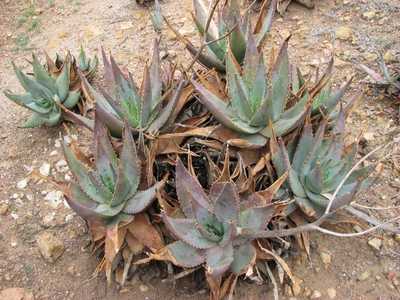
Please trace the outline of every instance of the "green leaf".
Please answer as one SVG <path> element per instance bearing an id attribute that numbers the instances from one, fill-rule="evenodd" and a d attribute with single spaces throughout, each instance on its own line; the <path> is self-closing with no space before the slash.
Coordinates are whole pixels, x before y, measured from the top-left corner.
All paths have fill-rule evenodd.
<path id="1" fill-rule="evenodd" d="M 104 125 L 97 117 L 95 120 L 94 137 L 96 149 L 96 153 L 95 160 L 97 171 L 102 182 L 108 189 L 112 193 L 114 192 L 118 162 L 116 154 L 113 149 L 107 130 Z"/>
<path id="2" fill-rule="evenodd" d="M 68 146 L 64 143 L 63 145 L 64 155 L 68 163 L 70 169 L 82 190 L 94 201 L 98 203 L 105 203 L 109 201 L 111 197 L 111 193 L 107 192 L 104 188 L 98 185 L 94 179 L 89 173 L 84 165 L 79 161 L 75 155 Z"/>
<path id="3" fill-rule="evenodd" d="M 71 109 L 75 107 L 79 101 L 80 99 L 81 94 L 80 91 L 70 91 L 67 98 L 65 100 L 63 104 L 66 108 Z"/>
<path id="4" fill-rule="evenodd" d="M 237 25 L 229 37 L 229 45 L 237 61 L 241 64 L 243 63 L 245 56 L 247 43 L 246 42 L 245 36 L 241 30 Z"/>
<path id="5" fill-rule="evenodd" d="M 37 58 L 36 55 L 32 54 L 33 59 L 32 64 L 34 76 L 39 83 L 47 88 L 55 94 L 57 93 L 57 88 L 55 84 L 55 81 L 44 68 Z"/>
<path id="6" fill-rule="evenodd" d="M 29 118 L 22 126 L 24 128 L 36 128 L 41 126 L 45 124 L 45 120 L 41 118 L 41 115 L 37 113 L 33 113 Z"/>
<path id="7" fill-rule="evenodd" d="M 166 247 L 169 251 L 169 252 L 174 259 L 176 264 L 181 267 L 188 268 L 192 268 L 204 263 L 205 259 L 204 254 L 200 251 L 181 241 L 176 241 Z"/>
<path id="8" fill-rule="evenodd" d="M 129 198 L 133 196 L 136 192 L 140 182 L 140 164 L 138 159 L 137 154 L 135 143 L 130 129 L 126 124 L 123 131 L 123 147 L 121 152 L 116 184 L 111 205 L 114 206 L 118 206 Z"/>
<path id="9" fill-rule="evenodd" d="M 252 127 L 238 119 L 234 119 L 231 112 L 228 108 L 226 103 L 211 92 L 195 81 L 191 80 L 192 84 L 200 95 L 199 99 L 202 104 L 206 106 L 208 110 L 212 113 L 217 120 L 225 126 L 235 131 L 249 134 L 253 134 L 258 132 L 263 128 Z"/>
<path id="10" fill-rule="evenodd" d="M 313 145 L 313 140 L 312 125 L 310 124 L 306 124 L 303 129 L 303 131 L 300 139 L 297 145 L 293 159 L 292 164 L 292 168 L 297 171 L 295 172 L 300 172 L 300 170 L 306 159 Z"/>
<path id="11" fill-rule="evenodd" d="M 230 270 L 237 275 L 240 275 L 246 272 L 247 270 L 251 265 L 251 264 L 255 262 L 256 256 L 256 251 L 254 247 L 249 243 L 248 244 L 240 245 L 239 247 L 235 247 L 233 253 L 233 261 L 230 267 Z"/>
<path id="12" fill-rule="evenodd" d="M 63 102 L 64 102 L 67 97 L 69 92 L 70 78 L 70 67 L 71 67 L 69 62 L 65 62 L 63 66 L 62 70 L 60 74 L 57 78 L 56 80 L 56 84 L 58 92 L 58 95 L 62 103 Z"/>
<path id="13" fill-rule="evenodd" d="M 289 94 L 289 59 L 287 50 L 289 38 L 287 38 L 283 44 L 281 48 L 278 56 L 274 66 L 272 70 L 272 83 L 271 81 L 272 89 L 271 93 L 272 101 L 272 121 L 277 121 L 280 117 L 285 108 L 287 99 Z"/>
<path id="14" fill-rule="evenodd" d="M 65 198 L 68 204 L 77 214 L 83 218 L 88 219 L 101 219 L 102 217 L 101 215 L 95 212 L 96 206 L 97 208 L 97 203 L 90 199 L 81 189 L 76 183 L 72 182 L 69 187 L 69 191 L 70 195 L 65 195 Z"/>

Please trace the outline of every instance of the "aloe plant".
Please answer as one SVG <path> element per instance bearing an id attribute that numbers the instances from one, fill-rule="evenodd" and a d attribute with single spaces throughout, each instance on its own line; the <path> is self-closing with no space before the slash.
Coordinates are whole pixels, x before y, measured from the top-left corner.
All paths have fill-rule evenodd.
<path id="1" fill-rule="evenodd" d="M 265 1 L 260 13 L 256 26 L 252 29 L 248 10 L 243 14 L 241 14 L 240 5 L 237 0 L 224 1 L 222 8 L 218 10 L 217 23 L 212 19 L 207 31 L 205 33 L 208 17 L 210 13 L 207 8 L 207 4 L 202 0 L 193 0 L 194 13 L 192 16 L 197 29 L 201 37 L 205 36 L 207 42 L 216 41 L 207 45 L 205 53 L 201 53 L 199 57 L 199 62 L 211 69 L 215 69 L 221 72 L 225 72 L 226 54 L 229 46 L 236 59 L 241 65 L 244 62 L 246 50 L 246 46 L 250 37 L 254 39 L 257 47 L 260 47 L 264 41 L 266 36 L 270 29 L 277 1 L 273 0 L 267 13 L 267 1 Z M 199 50 L 190 41 L 186 41 L 187 48 L 192 55 L 196 55 Z"/>
<path id="2" fill-rule="evenodd" d="M 375 84 L 384 88 L 387 93 L 391 96 L 400 100 L 400 68 L 399 68 L 393 72 L 390 71 L 388 67 L 385 63 L 383 57 L 379 57 L 378 64 L 380 69 L 380 73 L 373 70 L 364 65 L 361 65 L 362 70 L 368 74 L 374 81 Z"/>
<path id="3" fill-rule="evenodd" d="M 262 53 L 258 51 L 254 39 L 250 37 L 247 43 L 246 54 L 242 68 L 239 64 L 230 50 L 227 56 L 226 72 L 227 86 L 227 99 L 222 98 L 213 91 L 208 89 L 200 82 L 204 80 L 201 76 L 199 82 L 194 80 L 191 81 L 199 95 L 199 99 L 222 125 L 242 135 L 242 138 L 256 140 L 258 144 L 262 146 L 266 143 L 266 138 L 270 138 L 274 134 L 278 136 L 283 136 L 298 126 L 309 109 L 315 114 L 325 115 L 334 120 L 338 114 L 338 104 L 351 83 L 351 79 L 336 90 L 332 90 L 329 79 L 333 64 L 333 59 L 330 63 L 325 74 L 314 87 L 309 88 L 299 70 L 295 70 L 289 63 L 288 50 L 288 44 L 289 38 L 284 41 L 277 58 L 272 68 L 270 78 L 266 77 L 265 67 Z M 294 99 L 291 107 L 286 108 L 290 98 Z M 353 103 L 349 102 L 347 108 Z"/>
<path id="4" fill-rule="evenodd" d="M 103 90 L 99 93 L 94 89 L 85 81 L 86 90 L 97 103 L 97 109 L 98 116 L 107 126 L 110 130 L 113 136 L 121 136 L 122 129 L 124 125 L 124 120 L 127 120 L 132 129 L 137 132 L 142 131 L 154 134 L 162 130 L 164 126 L 174 123 L 171 119 L 172 115 L 185 83 L 181 81 L 176 89 L 165 85 L 162 80 L 158 41 L 155 40 L 152 60 L 150 66 L 146 65 L 144 72 L 144 78 L 139 91 L 136 85 L 132 78 L 131 74 L 124 74 L 118 66 L 111 55 L 109 61 L 103 50 L 103 56 L 105 68 L 106 78 L 111 80 L 113 91 L 112 95 Z"/>
<path id="5" fill-rule="evenodd" d="M 94 133 L 96 150 L 94 169 L 88 169 L 84 162 L 80 161 L 72 150 L 64 144 L 64 153 L 70 169 L 74 176 L 76 181 L 70 184 L 69 189 L 66 193 L 66 198 L 69 205 L 77 214 L 86 219 L 100 221 L 106 224 L 115 223 L 123 219 L 129 215 L 133 215 L 142 212 L 151 204 L 155 197 L 156 191 L 161 185 L 161 183 L 157 183 L 145 190 L 139 191 L 139 185 L 141 178 L 140 164 L 137 156 L 135 143 L 130 129 L 126 126 L 123 132 L 123 146 L 119 159 L 114 151 L 106 127 L 98 120 L 96 120 Z"/>
<path id="6" fill-rule="evenodd" d="M 46 69 L 53 77 L 57 77 L 61 72 L 66 61 L 70 61 L 70 90 L 80 89 L 80 81 L 79 72 L 89 81 L 93 78 L 97 70 L 99 62 L 96 54 L 93 58 L 89 58 L 81 45 L 79 55 L 76 59 L 69 51 L 63 59 L 57 52 L 55 60 L 51 59 L 49 55 L 45 52 L 46 58 Z"/>
<path id="7" fill-rule="evenodd" d="M 278 143 L 275 138 L 271 139 L 271 152 L 272 162 L 278 176 L 288 171 L 288 188 L 293 196 L 298 207 L 307 215 L 311 217 L 317 217 L 323 213 L 341 181 L 345 179 L 343 186 L 337 193 L 333 209 L 336 209 L 349 203 L 358 190 L 367 186 L 368 182 L 367 177 L 371 171 L 371 167 L 367 167 L 359 168 L 346 179 L 344 178 L 353 166 L 354 160 L 358 149 L 354 143 L 349 152 L 344 145 L 344 116 L 343 111 L 341 111 L 334 129 L 327 136 L 327 121 L 323 121 L 314 135 L 312 125 L 308 120 L 305 124 L 301 135 L 298 141 L 293 141 L 289 146 L 291 150 L 289 154 L 283 142 Z"/>
<path id="8" fill-rule="evenodd" d="M 176 168 L 176 189 L 181 209 L 186 218 L 174 218 L 164 214 L 163 219 L 166 226 L 169 230 L 178 240 L 166 247 L 177 265 L 185 267 L 193 267 L 205 263 L 207 271 L 213 278 L 218 278 L 228 271 L 239 275 L 247 271 L 250 266 L 256 261 L 256 251 L 250 240 L 240 235 L 243 229 L 256 230 L 265 229 L 275 213 L 275 205 L 241 208 L 238 193 L 234 184 L 230 182 L 215 183 L 211 188 L 209 196 L 207 196 L 197 179 L 190 174 L 178 158 Z"/>
<path id="9" fill-rule="evenodd" d="M 39 62 L 34 54 L 32 63 L 33 69 L 33 76 L 29 76 L 23 73 L 14 63 L 12 64 L 17 77 L 21 85 L 25 89 L 26 93 L 21 95 L 15 94 L 8 90 L 5 91 L 5 96 L 17 104 L 34 112 L 22 127 L 29 127 L 27 128 L 38 127 L 42 125 L 50 126 L 54 126 L 60 123 L 63 118 L 63 112 L 60 106 L 61 105 L 68 109 L 74 108 L 79 101 L 81 95 L 79 90 L 70 90 L 70 67 L 71 63 L 68 59 L 64 64 L 58 77 L 54 78 Z"/>

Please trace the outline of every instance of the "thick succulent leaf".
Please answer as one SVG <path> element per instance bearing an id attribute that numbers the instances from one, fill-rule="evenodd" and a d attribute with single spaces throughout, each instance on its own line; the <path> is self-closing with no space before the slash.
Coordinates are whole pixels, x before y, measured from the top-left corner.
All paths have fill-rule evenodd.
<path id="1" fill-rule="evenodd" d="M 285 162 L 285 157 L 283 147 L 280 147 L 277 141 L 275 136 L 273 136 L 270 140 L 271 157 L 272 163 L 278 176 L 281 177 L 287 170 L 287 166 Z"/>
<path id="2" fill-rule="evenodd" d="M 96 153 L 95 160 L 97 171 L 104 185 L 113 193 L 116 181 L 118 161 L 116 154 L 113 149 L 107 130 L 104 124 L 99 120 L 101 119 L 96 118 L 95 121 L 94 136 L 96 149 Z"/>
<path id="3" fill-rule="evenodd" d="M 273 19 L 276 9 L 278 1 L 279 0 L 273 0 L 269 3 L 269 1 L 265 1 L 260 11 L 260 12 L 255 29 L 254 33 L 256 34 L 256 39 L 257 47 L 261 46 L 265 38 L 271 27 Z M 267 13 L 267 5 L 269 4 L 269 8 Z"/>
<path id="4" fill-rule="evenodd" d="M 194 210 L 193 203 L 197 203 L 198 205 L 203 207 L 208 210 L 210 210 L 210 205 L 209 200 L 202 187 L 196 178 L 192 176 L 185 167 L 180 159 L 178 159 L 176 165 L 176 190 L 180 205 L 183 212 L 187 218 L 195 218 L 195 214 Z"/>
<path id="5" fill-rule="evenodd" d="M 181 241 L 176 241 L 166 247 L 170 254 L 174 259 L 174 263 L 181 267 L 190 268 L 195 267 L 205 262 L 205 258 L 204 254 L 200 251 Z"/>
<path id="6" fill-rule="evenodd" d="M 226 63 L 227 67 L 227 77 L 228 91 L 231 103 L 235 110 L 235 112 L 241 119 L 245 121 L 249 121 L 251 117 L 252 113 L 251 107 L 248 98 L 247 92 L 244 85 L 240 83 L 241 79 L 239 78 L 240 70 L 237 70 L 237 64 L 236 60 L 231 51 L 228 51 L 227 59 Z"/>
<path id="7" fill-rule="evenodd" d="M 307 174 L 312 167 L 315 161 L 318 157 L 317 153 L 320 149 L 323 141 L 325 130 L 327 124 L 326 121 L 322 121 L 315 135 L 312 146 L 301 168 L 299 168 L 300 172 L 300 174 L 299 172 L 300 177 Z"/>
<path id="8" fill-rule="evenodd" d="M 280 117 L 285 108 L 287 99 L 289 94 L 289 65 L 288 48 L 288 44 L 289 38 L 287 38 L 283 44 L 281 48 L 278 56 L 274 66 L 272 70 L 272 77 L 271 82 L 272 88 L 271 92 L 272 102 L 272 121 L 277 121 Z"/>
<path id="9" fill-rule="evenodd" d="M 222 187 L 220 193 L 216 199 L 214 206 L 214 213 L 220 222 L 228 223 L 233 222 L 231 223 L 236 223 L 238 218 L 239 206 L 239 196 L 235 186 L 233 183 L 228 182 L 226 183 L 222 183 Z"/>
<path id="10" fill-rule="evenodd" d="M 170 232 L 180 240 L 184 242 L 197 249 L 208 249 L 216 246 L 217 244 L 214 242 L 205 238 L 202 234 L 197 228 L 198 225 L 194 219 L 177 219 L 171 218 L 166 215 L 163 215 L 163 220 L 166 226 Z"/>
<path id="11" fill-rule="evenodd" d="M 7 98 L 8 98 L 17 104 L 29 109 L 39 114 L 46 114 L 50 112 L 51 110 L 53 105 L 52 100 L 48 101 L 49 100 L 39 99 L 40 100 L 35 99 L 28 93 L 29 94 L 18 95 L 14 94 L 7 90 L 4 93 Z"/>
<path id="12" fill-rule="evenodd" d="M 388 83 L 386 79 L 380 74 L 373 70 L 362 64 L 360 66 L 362 70 L 368 74 L 373 80 L 380 84 L 386 84 Z"/>
<path id="13" fill-rule="evenodd" d="M 149 188 L 143 191 L 138 191 L 133 197 L 128 200 L 127 199 L 126 205 L 123 211 L 128 214 L 136 214 L 143 211 L 152 203 L 156 196 L 156 193 L 159 188 L 161 188 L 162 184 L 161 182 L 157 182 L 156 184 Z"/>
<path id="14" fill-rule="evenodd" d="M 326 100 L 319 104 L 317 107 L 313 108 L 313 113 L 315 113 L 319 112 L 319 109 L 322 109 L 325 114 L 330 114 L 334 110 L 341 99 L 345 93 L 348 89 L 352 81 L 352 79 L 350 79 L 344 84 L 336 91 L 333 93 L 329 94 L 329 95 L 326 99 Z"/>
<path id="15" fill-rule="evenodd" d="M 45 124 L 45 120 L 41 117 L 41 115 L 37 113 L 33 113 L 28 119 L 22 126 L 24 128 L 36 128 L 41 126 Z"/>
<path id="16" fill-rule="evenodd" d="M 154 42 L 153 51 L 153 55 L 150 67 L 149 73 L 151 81 L 151 110 L 152 110 L 158 105 L 161 100 L 162 85 L 161 76 L 160 62 L 159 47 L 159 41 L 155 40 Z"/>
<path id="17" fill-rule="evenodd" d="M 206 24 L 208 17 L 209 12 L 206 3 L 202 0 L 193 0 L 193 5 L 195 20 L 196 24 L 201 35 L 203 35 Z M 210 40 L 214 40 L 218 38 L 218 30 L 214 21 L 211 21 L 209 28 L 208 33 L 207 33 L 210 38 Z"/>
<path id="18" fill-rule="evenodd" d="M 307 104 L 309 97 L 307 93 L 306 93 L 301 100 L 282 114 L 280 119 L 273 123 L 274 134 L 277 136 L 282 136 L 286 134 L 292 130 L 302 121 L 306 114 L 309 108 Z M 267 127 L 259 133 L 263 134 L 266 137 L 272 137 L 272 131 L 270 127 Z"/>
<path id="19" fill-rule="evenodd" d="M 232 32 L 229 37 L 229 45 L 232 52 L 237 61 L 241 64 L 243 63 L 245 57 L 247 42 L 246 44 L 246 39 L 244 34 L 241 30 L 239 26 L 236 26 L 234 30 Z"/>
<path id="20" fill-rule="evenodd" d="M 137 154 L 135 143 L 130 128 L 126 125 L 123 131 L 123 147 L 121 152 L 117 178 L 115 189 L 113 196 L 112 202 L 112 206 L 116 206 L 122 203 L 135 194 L 139 185 L 140 181 L 140 164 L 138 159 Z"/>
<path id="21" fill-rule="evenodd" d="M 14 70 L 15 73 L 20 83 L 26 91 L 32 95 L 34 99 L 52 99 L 52 98 L 54 94 L 47 88 L 36 81 L 30 78 L 26 75 L 19 69 L 18 69 L 14 63 L 12 63 Z"/>
<path id="22" fill-rule="evenodd" d="M 166 124 L 166 122 L 170 120 L 170 117 L 172 113 L 176 106 L 176 105 L 182 94 L 183 89 L 185 85 L 185 81 L 181 81 L 179 84 L 172 97 L 165 108 L 163 108 L 158 118 L 155 119 L 151 124 L 148 129 L 148 131 L 152 133 L 157 132 Z"/>
<path id="23" fill-rule="evenodd" d="M 149 66 L 146 66 L 144 72 L 142 85 L 141 90 L 142 97 L 141 99 L 140 124 L 141 128 L 146 128 L 151 115 L 152 109 L 152 81 L 150 75 L 150 71 L 148 67 Z"/>
<path id="24" fill-rule="evenodd" d="M 303 129 L 301 137 L 296 147 L 296 149 L 292 162 L 292 168 L 297 171 L 295 172 L 300 172 L 300 169 L 302 166 L 313 145 L 313 138 L 312 125 L 310 124 L 306 124 Z"/>
<path id="25" fill-rule="evenodd" d="M 271 219 L 274 215 L 276 209 L 275 205 L 267 205 L 269 206 L 255 207 L 246 209 L 240 212 L 239 217 L 239 227 L 256 231 L 259 230 L 265 230 Z"/>
<path id="26" fill-rule="evenodd" d="M 69 188 L 68 195 L 65 195 L 65 198 L 69 206 L 80 216 L 85 219 L 102 219 L 102 215 L 98 214 L 95 210 L 98 204 L 89 198 L 81 189 L 78 184 L 71 182 Z"/>
<path id="27" fill-rule="evenodd" d="M 156 32 L 160 33 L 162 31 L 163 23 L 163 19 L 162 15 L 161 6 L 158 0 L 155 0 L 153 12 L 150 14 L 152 23 L 154 28 Z"/>
<path id="28" fill-rule="evenodd" d="M 36 56 L 37 55 L 32 54 L 32 59 L 33 57 L 32 64 L 34 76 L 39 83 L 47 88 L 55 94 L 57 93 L 57 88 L 55 84 L 55 81 L 45 69 L 42 65 L 38 60 Z"/>
<path id="29" fill-rule="evenodd" d="M 255 262 L 256 258 L 256 251 L 252 244 L 248 243 L 249 244 L 244 244 L 234 248 L 233 255 L 233 261 L 231 264 L 230 269 L 234 274 L 239 275 L 240 275 L 246 272 L 249 267 Z"/>
<path id="30" fill-rule="evenodd" d="M 225 73 L 225 67 L 224 63 L 217 58 L 213 52 L 209 51 L 208 52 L 204 53 L 201 53 L 198 58 L 198 62 L 204 66 L 209 69 L 215 69 L 219 72 Z M 196 56 L 199 50 L 192 44 L 188 41 L 186 41 L 186 47 L 189 52 L 190 52 L 192 56 Z M 209 49 L 207 48 L 206 48 L 206 52 Z"/>
<path id="31" fill-rule="evenodd" d="M 217 96 L 195 81 L 191 80 L 192 84 L 200 95 L 199 99 L 201 103 L 207 107 L 209 111 L 213 114 L 215 118 L 225 126 L 235 131 L 249 134 L 253 134 L 258 132 L 263 128 L 252 127 L 238 119 L 234 119 L 231 112 L 227 106 L 227 104 Z"/>
<path id="32" fill-rule="evenodd" d="M 329 199 L 323 195 L 312 192 L 311 190 L 305 189 L 306 194 L 308 199 L 313 203 L 314 207 L 316 207 L 325 208 L 327 205 L 329 201 Z"/>
<path id="33" fill-rule="evenodd" d="M 86 169 L 86 166 L 80 162 L 72 151 L 67 145 L 63 144 L 64 155 L 68 163 L 70 169 L 82 190 L 86 193 L 89 198 L 98 203 L 105 203 L 111 199 L 111 193 L 103 187 L 98 184 Z"/>
<path id="34" fill-rule="evenodd" d="M 109 204 L 100 204 L 96 207 L 95 212 L 101 215 L 105 218 L 111 218 L 116 216 L 119 215 L 122 210 L 124 206 L 124 203 L 114 206 L 110 206 Z"/>
<path id="35" fill-rule="evenodd" d="M 70 91 L 67 97 L 63 103 L 63 104 L 66 108 L 71 109 L 75 107 L 79 101 L 81 96 L 81 95 L 80 91 Z"/>
<path id="36" fill-rule="evenodd" d="M 69 64 L 68 62 L 64 64 L 60 74 L 57 78 L 56 81 L 56 86 L 58 91 L 58 95 L 62 103 L 63 102 L 64 102 L 67 97 L 69 92 L 70 78 L 70 62 Z"/>
<path id="37" fill-rule="evenodd" d="M 252 86 L 250 87 L 249 94 L 250 101 L 252 108 L 253 113 L 255 113 L 259 111 L 261 103 L 265 99 L 267 91 L 267 84 L 264 64 L 261 56 L 260 61 L 260 62 L 256 70 L 256 77 L 254 78 L 254 82 Z M 259 126 L 264 125 L 267 123 L 265 121 L 260 124 L 257 124 L 253 119 L 251 125 L 255 126 Z"/>
<path id="38" fill-rule="evenodd" d="M 305 178 L 305 182 L 306 188 L 314 193 L 318 194 L 322 192 L 323 188 L 323 176 L 322 172 L 321 167 L 318 163 L 306 176 Z"/>
<path id="39" fill-rule="evenodd" d="M 207 272 L 215 278 L 222 276 L 230 267 L 234 259 L 234 253 L 232 243 L 228 243 L 225 247 L 221 247 L 217 246 L 209 249 L 206 252 L 206 256 Z"/>
<path id="40" fill-rule="evenodd" d="M 259 65 L 261 56 L 259 52 L 258 51 L 254 38 L 254 36 L 250 34 L 247 39 L 247 45 L 245 57 L 243 67 L 243 74 L 244 80 L 247 86 L 249 87 L 253 85 L 256 77 L 256 73 Z"/>

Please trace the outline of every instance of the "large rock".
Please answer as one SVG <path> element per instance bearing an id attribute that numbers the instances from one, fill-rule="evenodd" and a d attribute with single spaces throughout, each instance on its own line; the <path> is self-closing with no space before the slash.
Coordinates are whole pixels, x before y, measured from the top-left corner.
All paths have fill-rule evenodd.
<path id="1" fill-rule="evenodd" d="M 53 263 L 54 262 L 61 256 L 64 251 L 64 246 L 63 242 L 52 233 L 50 232 L 41 232 L 36 238 L 36 239 L 40 252 L 44 259 L 45 259 L 49 262 Z"/>
<path id="2" fill-rule="evenodd" d="M 2 290 L 0 293 L 0 299 L 3 300 L 34 300 L 34 297 L 32 293 L 22 288 L 7 288 L 9 289 Z"/>

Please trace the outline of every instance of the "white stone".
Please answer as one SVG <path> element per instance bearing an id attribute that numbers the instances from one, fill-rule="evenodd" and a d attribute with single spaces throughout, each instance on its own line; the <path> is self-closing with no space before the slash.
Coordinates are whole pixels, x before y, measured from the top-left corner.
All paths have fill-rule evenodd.
<path id="1" fill-rule="evenodd" d="M 368 243 L 371 247 L 379 251 L 381 248 L 382 244 L 382 240 L 377 238 L 374 238 L 370 240 L 369 239 Z"/>
<path id="2" fill-rule="evenodd" d="M 46 177 L 50 175 L 50 171 L 51 167 L 50 164 L 45 162 L 45 163 L 42 164 L 39 170 L 39 171 L 41 175 Z"/>
<path id="3" fill-rule="evenodd" d="M 30 179 L 26 178 L 24 179 L 23 179 L 17 182 L 17 188 L 20 189 L 25 189 L 27 187 L 29 180 Z"/>
<path id="4" fill-rule="evenodd" d="M 64 196 L 62 192 L 60 191 L 51 191 L 45 196 L 45 200 L 47 200 L 50 206 L 55 209 L 63 202 L 64 198 Z"/>

